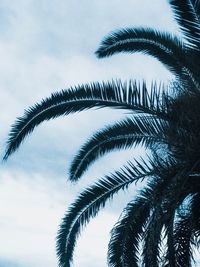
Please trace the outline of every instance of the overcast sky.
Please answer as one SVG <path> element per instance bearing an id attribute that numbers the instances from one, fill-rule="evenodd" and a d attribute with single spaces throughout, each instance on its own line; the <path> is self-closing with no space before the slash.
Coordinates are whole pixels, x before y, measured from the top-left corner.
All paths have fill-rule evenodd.
<path id="1" fill-rule="evenodd" d="M 74 85 L 94 81 L 106 81 L 115 78 L 125 80 L 134 79 L 151 81 L 155 80 L 169 82 L 172 77 L 159 62 L 149 57 L 142 55 L 118 55 L 112 58 L 100 60 L 96 59 L 94 53 L 103 37 L 111 31 L 124 27 L 131 27 L 146 26 L 173 32 L 177 30 L 166 0 L 91 0 L 11 0 L 0 0 L 0 85 L 1 91 L 0 104 L 1 108 L 0 119 L 0 143 L 2 155 L 10 126 L 16 117 L 23 114 L 24 109 L 47 96 L 52 92 Z M 113 153 L 100 160 L 92 166 L 79 184 L 71 185 L 67 181 L 67 172 L 73 156 L 82 143 L 97 129 L 124 116 L 123 112 L 117 111 L 100 110 L 86 112 L 44 123 L 36 129 L 19 150 L 5 163 L 1 165 L 0 180 L 0 267 L 55 267 L 57 263 L 55 252 L 55 238 L 59 223 L 66 209 L 83 187 L 101 177 L 105 174 L 120 167 L 133 156 L 139 156 L 141 150 Z M 74 267 L 106 266 L 106 254 L 109 232 L 119 216 L 124 206 L 136 193 L 133 186 L 127 195 L 123 193 L 118 195 L 96 219 L 92 221 L 83 233 L 78 243 L 75 253 Z"/>

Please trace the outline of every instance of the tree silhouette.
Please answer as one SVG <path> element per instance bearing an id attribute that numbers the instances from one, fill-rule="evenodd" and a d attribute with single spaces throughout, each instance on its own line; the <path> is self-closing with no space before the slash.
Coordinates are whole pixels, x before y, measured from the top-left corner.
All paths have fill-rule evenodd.
<path id="1" fill-rule="evenodd" d="M 108 265 L 112 267 L 124 267 L 145 266 L 149 267 L 164 266 L 191 266 L 193 255 L 193 246 L 198 247 L 200 234 L 200 140 L 199 136 L 200 128 L 200 79 L 199 75 L 200 45 L 200 0 L 168 0 L 176 20 L 184 38 L 179 38 L 171 34 L 148 28 L 127 28 L 112 33 L 105 37 L 96 53 L 99 58 L 107 57 L 120 52 L 128 53 L 141 52 L 152 56 L 161 62 L 174 74 L 175 78 L 170 90 L 153 84 L 148 90 L 146 84 L 133 81 L 123 83 L 119 81 L 86 84 L 77 86 L 54 94 L 26 110 L 24 115 L 15 122 L 11 129 L 4 159 L 8 158 L 20 145 L 24 138 L 34 130 L 43 121 L 93 108 L 102 108 L 106 107 L 129 110 L 129 116 L 123 120 L 106 127 L 93 135 L 81 148 L 71 164 L 69 181 L 77 181 L 93 162 L 110 151 L 124 149 L 141 145 L 151 151 L 148 160 L 132 161 L 111 175 L 106 176 L 84 190 L 71 205 L 63 219 L 57 237 L 57 253 L 59 260 L 59 266 L 64 267 L 71 266 L 75 244 L 82 229 L 119 190 L 126 190 L 130 184 L 140 180 L 145 179 L 147 183 L 135 199 L 126 206 L 119 220 L 112 230 L 108 251 Z M 165 248 L 162 247 L 163 242 L 167 242 Z"/>

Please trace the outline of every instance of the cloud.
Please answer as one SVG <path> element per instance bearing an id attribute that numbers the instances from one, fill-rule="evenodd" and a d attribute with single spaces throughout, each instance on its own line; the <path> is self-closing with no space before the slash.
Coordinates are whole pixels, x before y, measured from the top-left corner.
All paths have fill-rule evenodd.
<path id="1" fill-rule="evenodd" d="M 54 241 L 58 225 L 59 225 L 60 219 L 63 215 L 66 201 L 70 199 L 70 194 L 63 194 L 60 186 L 58 191 L 58 182 L 52 179 L 47 179 L 50 177 L 42 177 L 38 174 L 30 173 L 28 177 L 27 173 L 20 173 L 9 171 L 1 171 L 0 176 L 0 197 L 1 205 L 0 210 L 1 240 L 0 247 L 1 255 L 8 259 L 23 265 L 26 266 L 41 266 L 39 262 L 44 262 L 44 266 L 55 266 L 56 259 L 55 254 L 55 243 Z M 46 265 L 48 261 L 50 263 Z"/>
<path id="2" fill-rule="evenodd" d="M 0 200 L 1 204 L 0 211 L 1 240 L 0 247 L 1 254 L 6 258 L 13 262 L 17 262 L 20 267 L 33 266 L 47 266 L 52 267 L 56 265 L 55 244 L 55 239 L 58 227 L 66 209 L 74 199 L 77 194 L 88 184 L 94 183 L 97 175 L 112 169 L 107 164 L 112 159 L 115 164 L 111 164 L 113 169 L 119 164 L 125 160 L 125 152 L 124 158 L 112 157 L 100 161 L 101 168 L 97 171 L 94 169 L 89 171 L 89 177 L 84 177 L 82 182 L 75 186 L 67 185 L 63 176 L 57 175 L 50 176 L 50 172 L 46 175 L 32 172 L 22 172 L 11 170 L 5 170 L 0 172 Z M 75 253 L 75 266 L 87 266 L 98 258 L 98 263 L 101 267 L 105 261 L 106 250 L 109 239 L 109 232 L 119 216 L 123 208 L 129 200 L 133 198 L 134 186 L 127 195 L 122 192 L 116 196 L 112 205 L 108 203 L 106 209 L 100 213 L 96 219 L 91 221 L 79 240 Z M 96 250 L 92 249 L 96 243 Z"/>
<path id="3" fill-rule="evenodd" d="M 0 259 L 0 267 L 26 267 L 21 265 L 20 265 L 16 263 L 11 262 L 3 259 Z"/>

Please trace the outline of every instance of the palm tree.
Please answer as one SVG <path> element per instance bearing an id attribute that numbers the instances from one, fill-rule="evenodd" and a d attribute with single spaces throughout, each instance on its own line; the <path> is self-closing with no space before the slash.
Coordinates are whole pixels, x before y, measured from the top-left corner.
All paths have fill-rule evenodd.
<path id="1" fill-rule="evenodd" d="M 129 110 L 129 116 L 123 120 L 98 131 L 84 144 L 75 157 L 70 168 L 70 181 L 77 181 L 95 160 L 111 151 L 125 149 L 141 145 L 152 152 L 147 160 L 133 161 L 111 175 L 106 176 L 84 190 L 71 205 L 63 219 L 57 237 L 57 253 L 60 267 L 66 267 L 71 266 L 75 244 L 82 229 L 119 190 L 126 190 L 130 184 L 145 179 L 147 184 L 136 198 L 127 204 L 119 220 L 112 230 L 108 250 L 108 265 L 112 267 L 123 267 L 146 266 L 150 267 L 163 266 L 192 266 L 193 247 L 198 246 L 200 234 L 200 153 L 199 149 L 200 143 L 199 133 L 200 129 L 200 64 L 200 0 L 169 0 L 175 19 L 179 25 L 183 38 L 179 38 L 167 33 L 148 28 L 134 28 L 123 29 L 112 33 L 103 40 L 96 54 L 99 58 L 107 57 L 120 52 L 141 52 L 152 56 L 164 64 L 174 74 L 175 79 L 170 89 L 160 87 L 153 83 L 149 91 L 145 83 L 140 84 L 135 81 L 124 83 L 117 81 L 87 84 L 52 94 L 51 96 L 25 111 L 24 116 L 17 119 L 11 130 L 4 159 L 8 158 L 18 148 L 25 137 L 33 131 L 35 127 L 46 120 L 93 108 L 102 108 L 106 107 Z"/>

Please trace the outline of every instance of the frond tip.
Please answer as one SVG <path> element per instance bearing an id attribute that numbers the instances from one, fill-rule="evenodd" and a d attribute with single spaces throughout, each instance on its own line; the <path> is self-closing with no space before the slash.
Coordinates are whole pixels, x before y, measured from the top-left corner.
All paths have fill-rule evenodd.
<path id="1" fill-rule="evenodd" d="M 177 38 L 168 33 L 162 32 L 157 31 L 150 28 L 128 28 L 126 29 L 118 30 L 105 37 L 101 44 L 96 52 L 97 57 L 102 58 L 111 56 L 117 53 L 131 53 L 142 52 L 143 54 L 147 54 L 155 58 L 162 63 L 172 72 L 176 75 L 180 76 L 183 70 L 186 66 L 186 62 L 184 56 L 185 51 L 183 43 Z"/>
<path id="2" fill-rule="evenodd" d="M 142 116 L 138 115 L 118 122 L 111 126 L 107 126 L 105 129 L 101 130 L 93 135 L 84 145 L 79 151 L 75 157 L 71 165 L 70 172 L 70 180 L 74 182 L 78 180 L 81 176 L 87 169 L 97 158 L 101 157 L 107 153 L 111 151 L 130 148 L 135 147 L 138 145 L 142 145 L 146 148 L 151 148 L 153 144 L 160 143 L 166 143 L 165 132 L 168 125 L 166 121 L 158 119 L 153 116 Z"/>
<path id="3" fill-rule="evenodd" d="M 198 1 L 190 0 L 186 0 L 182 1 L 178 0 L 169 0 L 169 2 L 174 12 L 174 16 L 182 31 L 184 35 L 184 36 L 189 43 L 190 48 L 199 48 L 200 42 L 200 27 L 198 13 L 199 9 L 199 5 Z"/>
<path id="4" fill-rule="evenodd" d="M 59 230 L 57 238 L 57 253 L 60 267 L 67 267 L 71 266 L 75 244 L 80 233 L 82 228 L 90 221 L 90 219 L 95 217 L 101 208 L 103 208 L 108 200 L 111 200 L 115 194 L 121 190 L 127 189 L 130 184 L 139 180 L 143 179 L 152 175 L 153 171 L 152 167 L 147 165 L 143 160 L 141 163 L 135 161 L 135 163 L 130 163 L 119 171 L 105 177 L 83 191 L 76 200 L 71 206 L 68 211 L 64 218 Z"/>
<path id="5" fill-rule="evenodd" d="M 16 151 L 26 136 L 28 136 L 34 129 L 38 125 L 45 121 L 56 118 L 60 116 L 65 116 L 69 114 L 93 108 L 103 108 L 107 107 L 111 108 L 126 109 L 135 112 L 142 112 L 150 114 L 160 114 L 164 113 L 163 108 L 164 105 L 160 104 L 159 94 L 156 87 L 152 89 L 153 94 L 149 95 L 145 83 L 141 86 L 135 82 L 123 83 L 119 81 L 112 81 L 114 82 L 100 83 L 93 83 L 79 86 L 58 92 L 54 93 L 49 97 L 43 100 L 39 103 L 25 111 L 24 115 L 18 119 L 13 125 L 10 132 L 4 159 L 5 160 L 13 153 Z"/>

